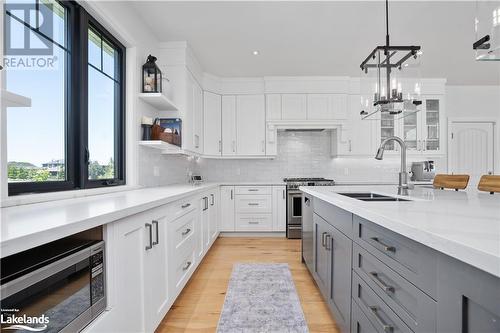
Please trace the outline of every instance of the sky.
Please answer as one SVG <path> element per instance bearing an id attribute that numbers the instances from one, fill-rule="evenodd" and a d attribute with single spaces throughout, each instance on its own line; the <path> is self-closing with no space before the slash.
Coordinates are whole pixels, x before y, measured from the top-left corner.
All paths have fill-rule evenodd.
<path id="1" fill-rule="evenodd" d="M 38 166 L 53 159 L 64 159 L 64 111 L 65 97 L 64 76 L 66 65 L 64 59 L 66 51 L 54 44 L 54 55 L 58 58 L 53 69 L 16 69 L 6 68 L 6 87 L 9 91 L 32 98 L 32 106 L 27 108 L 7 108 L 7 149 L 8 161 L 29 162 Z M 114 86 L 113 81 L 94 69 L 89 67 L 89 148 L 92 161 L 96 160 L 101 164 L 107 164 L 114 154 L 113 133 L 113 106 Z M 11 25 L 11 36 L 12 44 L 17 47 L 23 44 L 24 27 L 19 23 Z M 64 45 L 64 23 L 62 19 L 54 14 L 54 39 Z M 100 59 L 100 49 L 96 47 L 89 47 L 89 59 Z M 112 67 L 113 58 L 104 56 L 103 68 L 108 69 Z M 30 35 L 31 45 L 42 45 L 32 31 Z"/>

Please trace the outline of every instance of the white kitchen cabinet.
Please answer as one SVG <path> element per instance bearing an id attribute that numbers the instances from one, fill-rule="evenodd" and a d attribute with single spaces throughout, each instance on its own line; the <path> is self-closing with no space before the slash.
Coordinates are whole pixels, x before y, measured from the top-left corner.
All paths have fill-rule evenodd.
<path id="1" fill-rule="evenodd" d="M 221 104 L 222 116 L 222 155 L 227 156 L 236 155 L 236 96 L 222 96 Z"/>
<path id="2" fill-rule="evenodd" d="M 165 208 L 154 209 L 153 216 L 160 215 L 145 224 L 146 230 L 145 265 L 144 292 L 145 290 L 145 327 L 147 332 L 153 332 L 159 324 L 168 311 L 170 304 L 168 285 L 167 238 L 168 233 L 166 212 Z M 151 235 L 148 234 L 151 227 Z"/>
<path id="3" fill-rule="evenodd" d="M 267 121 L 274 120 L 281 120 L 282 118 L 281 113 L 282 109 L 281 100 L 281 94 L 269 94 L 267 95 L 266 96 L 266 119 Z"/>
<path id="4" fill-rule="evenodd" d="M 282 120 L 307 120 L 307 94 L 281 94 L 281 102 L 282 106 L 281 110 Z"/>
<path id="5" fill-rule="evenodd" d="M 219 156 L 222 154 L 222 126 L 221 95 L 220 95 L 205 91 L 203 94 L 204 99 L 203 118 L 204 127 L 203 129 L 204 155 Z"/>
<path id="6" fill-rule="evenodd" d="M 307 120 L 329 120 L 334 118 L 332 110 L 332 96 L 329 94 L 307 94 Z"/>
<path id="7" fill-rule="evenodd" d="M 208 208 L 209 210 L 208 197 L 209 196 L 206 192 L 199 200 L 199 217 L 195 226 L 196 242 L 197 243 L 196 247 L 197 261 L 201 261 L 207 249 L 207 243 L 208 245 L 207 239 L 209 224 L 209 217 L 210 219 Z"/>
<path id="8" fill-rule="evenodd" d="M 201 87 L 192 75 L 188 71 L 186 81 L 186 109 L 184 113 L 183 126 L 183 137 L 184 143 L 183 145 L 184 149 L 200 154 L 203 153 L 203 93 Z"/>
<path id="9" fill-rule="evenodd" d="M 278 152 L 277 143 L 277 129 L 273 127 L 275 126 L 270 125 L 266 125 L 266 156 L 276 156 Z"/>
<path id="10" fill-rule="evenodd" d="M 286 186 L 272 186 L 273 195 L 272 193 L 273 207 L 272 211 L 273 221 L 273 231 L 286 232 Z"/>
<path id="11" fill-rule="evenodd" d="M 376 140 L 377 134 L 377 125 L 380 131 L 380 120 L 363 120 L 360 115 L 360 95 L 349 95 L 347 106 L 348 111 L 347 115 L 347 119 L 340 128 L 333 132 L 332 131 L 333 139 L 332 144 L 336 150 L 335 156 L 370 156 L 375 154 L 379 140 Z"/>
<path id="12" fill-rule="evenodd" d="M 220 193 L 218 189 L 210 192 L 209 195 L 209 225 L 207 229 L 208 232 L 207 237 L 207 247 L 209 248 L 217 238 L 219 233 L 218 226 L 219 209 L 219 205 Z"/>
<path id="13" fill-rule="evenodd" d="M 224 232 L 228 232 L 235 231 L 235 186 L 220 186 L 220 210 L 219 208 L 220 215 L 220 223 L 219 230 Z"/>
<path id="14" fill-rule="evenodd" d="M 242 156 L 260 156 L 265 155 L 265 104 L 264 95 L 238 95 L 236 99 L 236 154 Z"/>

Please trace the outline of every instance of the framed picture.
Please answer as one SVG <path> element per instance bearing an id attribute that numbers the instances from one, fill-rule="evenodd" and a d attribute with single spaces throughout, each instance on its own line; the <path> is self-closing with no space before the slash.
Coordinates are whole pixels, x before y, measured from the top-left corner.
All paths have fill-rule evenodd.
<path id="1" fill-rule="evenodd" d="M 153 140 L 161 140 L 180 147 L 182 146 L 182 120 L 178 118 L 158 118 L 155 122 L 155 124 L 160 126 L 160 131 L 154 131 L 154 135 Z"/>

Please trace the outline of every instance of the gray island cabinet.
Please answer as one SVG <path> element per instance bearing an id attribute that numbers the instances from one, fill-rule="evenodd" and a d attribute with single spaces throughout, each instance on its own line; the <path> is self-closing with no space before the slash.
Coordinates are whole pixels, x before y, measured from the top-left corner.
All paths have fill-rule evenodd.
<path id="1" fill-rule="evenodd" d="M 358 216 L 309 194 L 303 192 L 303 260 L 314 278 L 337 323 L 341 332 L 375 332 L 384 333 L 409 332 L 428 333 L 432 332 L 445 333 L 500 332 L 500 278 L 480 270 Z"/>

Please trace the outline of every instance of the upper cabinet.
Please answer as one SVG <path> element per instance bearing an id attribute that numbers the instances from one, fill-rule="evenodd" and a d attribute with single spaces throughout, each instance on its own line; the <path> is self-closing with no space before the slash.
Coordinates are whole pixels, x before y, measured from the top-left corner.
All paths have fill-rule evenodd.
<path id="1" fill-rule="evenodd" d="M 281 94 L 281 107 L 282 105 L 281 112 L 282 120 L 307 120 L 307 94 Z"/>
<path id="2" fill-rule="evenodd" d="M 265 155 L 265 104 L 264 95 L 241 95 L 236 97 L 236 127 L 237 149 L 237 154 L 247 156 L 261 156 Z"/>
<path id="3" fill-rule="evenodd" d="M 343 120 L 347 118 L 347 94 L 307 94 L 307 120 Z"/>
<path id="4" fill-rule="evenodd" d="M 222 96 L 222 136 L 221 134 L 222 142 L 222 155 L 227 156 L 236 155 L 236 96 Z"/>
<path id="5" fill-rule="evenodd" d="M 222 100 L 220 95 L 209 92 L 203 92 L 204 100 L 203 115 L 204 125 L 203 130 L 204 136 L 203 140 L 204 144 L 204 154 L 212 156 L 221 156 L 222 154 Z"/>
<path id="6" fill-rule="evenodd" d="M 270 94 L 266 95 L 266 120 L 269 121 L 277 120 L 281 120 L 282 118 L 281 111 L 282 113 L 281 99 L 281 95 L 279 94 Z"/>
<path id="7" fill-rule="evenodd" d="M 183 149 L 199 154 L 203 154 L 203 92 L 200 86 L 194 77 L 188 72 L 186 79 L 186 98 L 183 122 L 182 136 L 183 140 Z"/>

